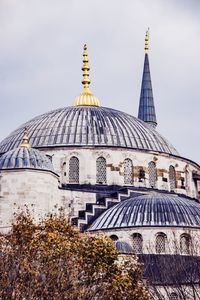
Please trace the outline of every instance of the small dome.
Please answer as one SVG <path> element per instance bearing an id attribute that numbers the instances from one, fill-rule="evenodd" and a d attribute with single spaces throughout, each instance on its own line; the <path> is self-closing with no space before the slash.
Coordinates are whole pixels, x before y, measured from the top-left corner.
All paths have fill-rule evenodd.
<path id="1" fill-rule="evenodd" d="M 121 253 L 124 254 L 131 254 L 133 253 L 133 249 L 131 245 L 129 243 L 122 241 L 118 241 L 120 240 L 116 241 L 115 245 L 117 250 Z"/>
<path id="2" fill-rule="evenodd" d="M 0 157 L 0 169 L 4 170 L 7 169 L 17 169 L 22 168 L 27 169 L 35 169 L 42 170 L 53 171 L 53 166 L 51 162 L 47 157 L 47 156 L 42 153 L 38 150 L 32 148 L 20 147 L 13 150 L 11 150 L 7 152 Z"/>
<path id="3" fill-rule="evenodd" d="M 88 231 L 98 230 L 122 228 L 138 227 L 139 226 L 149 227 L 153 226 L 160 227 L 166 226 L 185 227 L 189 227 L 200 228 L 200 203 L 197 202 L 188 198 L 185 198 L 170 194 L 166 194 L 152 193 L 153 194 L 144 195 L 128 199 L 121 202 L 112 207 L 100 215 L 89 228 Z"/>

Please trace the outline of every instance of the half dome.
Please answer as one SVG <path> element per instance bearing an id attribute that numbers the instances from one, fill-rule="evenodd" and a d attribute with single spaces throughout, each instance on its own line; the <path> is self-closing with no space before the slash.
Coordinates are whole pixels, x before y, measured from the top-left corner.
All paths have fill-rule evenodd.
<path id="1" fill-rule="evenodd" d="M 181 227 L 189 227 L 200 228 L 200 203 L 197 202 L 188 198 L 185 198 L 170 194 L 165 194 L 153 193 L 128 199 L 119 203 L 106 211 L 95 220 L 93 224 L 89 227 L 89 231 L 121 228 L 142 227 L 148 226 L 149 227 L 155 226 L 156 227 L 170 226 Z"/>
<path id="2" fill-rule="evenodd" d="M 15 149 L 14 149 L 7 152 L 0 157 L 0 170 L 17 169 L 33 169 L 42 170 L 53 171 L 53 166 L 50 160 L 51 159 L 48 159 L 46 155 L 35 149 L 31 148 L 20 147 Z"/>
<path id="3" fill-rule="evenodd" d="M 179 154 L 172 145 L 156 131 L 142 121 L 126 113 L 112 109 L 103 107 L 78 106 L 76 107 L 68 107 L 54 110 L 36 117 L 24 124 L 14 131 L 0 143 L 0 153 L 3 153 L 19 146 L 23 137 L 24 127 L 27 127 L 29 133 L 29 137 L 31 145 L 36 148 L 49 147 L 88 146 L 111 147 L 123 147 L 127 148 L 151 151 L 162 152 L 175 155 Z"/>

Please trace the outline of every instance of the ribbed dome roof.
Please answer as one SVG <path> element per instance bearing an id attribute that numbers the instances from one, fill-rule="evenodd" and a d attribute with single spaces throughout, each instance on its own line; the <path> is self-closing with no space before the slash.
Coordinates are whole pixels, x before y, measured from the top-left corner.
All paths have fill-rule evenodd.
<path id="1" fill-rule="evenodd" d="M 200 204 L 188 198 L 185 198 L 174 195 L 169 195 L 156 193 L 152 193 L 152 194 L 140 196 L 123 201 L 112 207 L 106 211 L 96 219 L 94 223 L 90 226 L 89 231 L 98 230 L 118 228 L 122 228 L 144 226 L 157 226 L 196 227 L 200 228 Z"/>
<path id="2" fill-rule="evenodd" d="M 20 147 L 15 149 L 14 149 L 7 152 L 1 156 L 0 157 L 0 169 L 11 169 L 26 168 L 44 170 L 53 171 L 53 166 L 51 162 L 47 157 L 47 156 L 42 153 L 38 150 L 31 148 Z"/>
<path id="3" fill-rule="evenodd" d="M 27 127 L 29 134 L 30 142 L 33 147 L 75 146 L 99 146 L 122 147 L 145 150 L 150 150 L 179 155 L 171 144 L 156 131 L 148 126 L 142 121 L 128 114 L 113 109 L 101 107 L 79 107 L 69 107 L 55 110 L 34 118 L 21 126 L 0 143 L 0 154 L 19 146 L 22 140 L 24 127 Z"/>

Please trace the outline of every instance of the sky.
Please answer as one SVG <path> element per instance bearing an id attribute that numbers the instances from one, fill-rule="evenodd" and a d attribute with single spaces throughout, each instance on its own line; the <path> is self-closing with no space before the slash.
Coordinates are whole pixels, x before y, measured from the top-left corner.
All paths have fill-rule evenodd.
<path id="1" fill-rule="evenodd" d="M 150 44 L 149 57 L 154 96 L 158 125 L 157 130 L 171 142 L 181 155 L 200 163 L 200 124 L 199 120 L 200 110 L 200 61 L 199 57 L 200 45 L 200 0 L 68 0 L 0 0 L 0 141 L 23 123 L 36 116 L 54 109 L 72 105 L 74 98 L 82 91 L 81 80 L 81 75 L 83 44 L 87 43 L 90 67 L 91 90 L 100 100 L 102 106 L 114 108 L 128 113 L 137 117 L 144 58 L 144 42 L 145 32 L 149 26 Z"/>

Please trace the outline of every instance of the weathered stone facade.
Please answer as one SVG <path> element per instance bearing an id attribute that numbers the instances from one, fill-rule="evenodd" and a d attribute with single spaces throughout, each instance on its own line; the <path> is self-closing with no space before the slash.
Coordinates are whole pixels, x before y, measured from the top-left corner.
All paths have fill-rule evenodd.
<path id="1" fill-rule="evenodd" d="M 199 174 L 200 170 L 199 166 L 193 162 L 183 158 L 170 155 L 152 152 L 138 151 L 130 149 L 86 148 L 45 149 L 40 150 L 45 154 L 51 158 L 55 174 L 46 171 L 30 170 L 2 170 L 0 181 L 1 188 L 0 192 L 1 200 L 2 222 L 2 226 L 8 222 L 3 216 L 4 209 L 7 210 L 11 203 L 16 203 L 17 207 L 23 204 L 38 206 L 37 200 L 40 204 L 38 208 L 43 215 L 51 210 L 55 206 L 64 208 L 67 216 L 71 218 L 78 216 L 79 211 L 85 209 L 87 203 L 96 203 L 96 195 L 94 192 L 64 189 L 61 186 L 69 184 L 69 162 L 71 157 L 77 157 L 79 162 L 79 179 L 77 184 L 84 185 L 96 185 L 97 168 L 96 163 L 98 157 L 103 157 L 106 161 L 106 185 L 112 185 L 125 186 L 140 189 L 146 188 L 150 189 L 148 164 L 152 161 L 155 163 L 157 177 L 156 182 L 155 189 L 169 192 L 171 191 L 198 199 L 200 190 L 192 175 L 195 172 Z M 128 157 L 132 162 L 132 184 L 126 184 L 124 181 L 124 162 Z M 169 171 L 170 166 L 174 167 L 175 173 L 174 184 L 175 188 L 171 190 L 170 184 Z"/>
<path id="2" fill-rule="evenodd" d="M 74 149 L 69 148 L 65 149 L 43 150 L 47 155 L 52 156 L 52 161 L 55 171 L 60 177 L 60 183 L 66 184 L 69 183 L 69 159 L 74 156 L 79 159 L 79 184 L 96 184 L 96 161 L 98 157 L 104 157 L 106 160 L 107 185 L 119 185 L 123 186 L 127 184 L 124 183 L 124 159 L 129 158 L 133 164 L 133 187 L 142 187 L 151 188 L 149 181 L 149 175 L 148 166 L 149 162 L 154 161 L 156 166 L 157 180 L 156 188 L 159 190 L 171 191 L 169 180 L 169 170 L 170 166 L 174 167 L 176 176 L 175 179 L 175 187 L 174 192 L 186 195 L 198 199 L 200 191 L 192 177 L 192 172 L 198 172 L 200 175 L 200 167 L 195 163 L 184 158 L 160 153 L 136 151 L 131 149 L 114 149 L 80 148 Z M 144 174 L 143 178 L 140 177 L 140 171 L 143 170 Z"/>
<path id="3" fill-rule="evenodd" d="M 59 197 L 58 182 L 58 177 L 56 174 L 46 171 L 35 170 L 25 169 L 16 170 L 2 170 L 1 173 L 0 186 L 1 184 L 0 201 L 0 227 L 3 232 L 8 230 L 14 217 L 15 213 L 20 212 L 28 209 L 32 214 L 34 218 L 37 222 L 47 214 L 57 212 L 58 208 L 62 205 L 60 195 Z"/>

